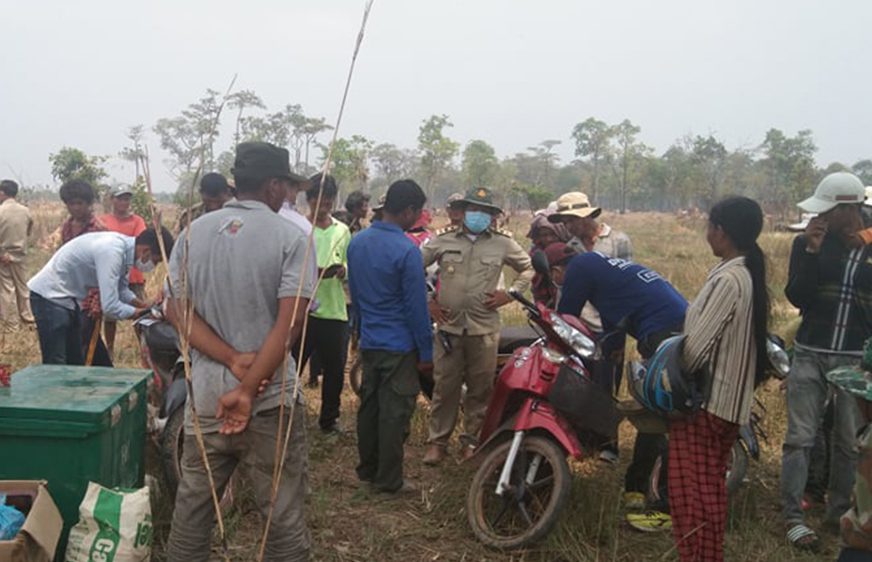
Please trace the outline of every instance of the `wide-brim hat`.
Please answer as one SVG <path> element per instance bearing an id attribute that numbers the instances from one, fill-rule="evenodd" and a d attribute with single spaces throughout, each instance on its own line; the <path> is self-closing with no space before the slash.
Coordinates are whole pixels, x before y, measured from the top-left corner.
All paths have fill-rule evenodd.
<path id="1" fill-rule="evenodd" d="M 828 175 L 821 180 L 812 196 L 797 204 L 803 210 L 810 213 L 825 213 L 840 204 L 857 204 L 865 202 L 866 194 L 864 185 L 856 175 L 846 172 L 837 172 Z"/>
<path id="2" fill-rule="evenodd" d="M 872 186 L 866 186 L 865 188 L 865 192 L 866 198 L 864 202 L 865 205 L 868 206 L 872 207 Z"/>
<path id="3" fill-rule="evenodd" d="M 569 192 L 560 196 L 557 201 L 557 208 L 555 213 L 551 214 L 548 218 L 550 222 L 562 222 L 566 217 L 593 218 L 598 217 L 601 213 L 601 208 L 593 206 L 590 202 L 588 196 L 581 192 Z"/>
<path id="4" fill-rule="evenodd" d="M 502 213 L 502 209 L 494 202 L 494 197 L 493 193 L 490 189 L 483 187 L 477 187 L 467 191 L 464 197 L 461 201 L 464 206 L 472 204 L 487 208 L 497 213 Z"/>

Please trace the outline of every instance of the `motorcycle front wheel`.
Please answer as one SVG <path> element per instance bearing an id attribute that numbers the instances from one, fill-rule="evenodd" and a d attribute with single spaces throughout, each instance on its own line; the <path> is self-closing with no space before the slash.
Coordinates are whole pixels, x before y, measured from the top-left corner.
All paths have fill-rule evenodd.
<path id="1" fill-rule="evenodd" d="M 172 497 L 175 497 L 182 474 L 182 461 L 184 442 L 184 414 L 185 406 L 180 406 L 171 413 L 163 431 L 161 442 L 161 453 L 165 479 Z M 235 472 L 228 481 L 218 503 L 223 513 L 228 513 L 234 502 L 234 493 L 237 488 L 237 473 Z"/>
<path id="2" fill-rule="evenodd" d="M 485 457 L 474 476 L 467 498 L 467 511 L 468 521 L 477 539 L 486 545 L 500 549 L 513 549 L 531 544 L 541 539 L 553 528 L 565 503 L 570 495 L 571 477 L 565 453 L 554 441 L 540 436 L 524 437 L 511 473 L 508 489 L 501 495 L 496 494 L 496 488 L 511 445 L 510 440 L 498 445 Z"/>

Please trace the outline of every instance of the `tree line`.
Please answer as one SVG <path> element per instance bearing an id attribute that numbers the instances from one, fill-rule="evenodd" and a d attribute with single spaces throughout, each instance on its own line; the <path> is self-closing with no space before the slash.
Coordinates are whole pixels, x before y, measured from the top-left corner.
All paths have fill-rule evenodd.
<path id="1" fill-rule="evenodd" d="M 585 190 L 598 205 L 621 211 L 638 210 L 674 211 L 678 209 L 707 208 L 716 200 L 728 194 L 743 194 L 757 199 L 768 211 L 782 215 L 795 212 L 794 204 L 809 194 L 822 175 L 836 170 L 851 170 L 867 184 L 872 184 L 872 158 L 852 163 L 834 162 L 821 169 L 814 160 L 817 149 L 811 130 L 802 130 L 791 136 L 776 128 L 768 129 L 759 145 L 729 149 L 714 134 L 681 136 L 660 154 L 641 139 L 642 128 L 628 119 L 612 125 L 592 116 L 568 128 L 568 138 L 543 140 L 512 156 L 499 157 L 489 142 L 476 138 L 463 145 L 449 136 L 453 123 L 448 115 L 435 114 L 419 123 L 415 147 L 401 147 L 357 134 L 336 139 L 330 169 L 346 193 L 358 188 L 378 195 L 394 180 L 412 176 L 423 186 L 436 207 L 450 194 L 474 186 L 492 186 L 508 208 L 539 209 L 565 191 Z M 332 128 L 323 117 L 307 116 L 300 104 L 288 104 L 273 112 L 253 90 L 240 90 L 225 97 L 210 88 L 202 97 L 174 116 L 160 119 L 149 129 L 167 155 L 164 163 L 176 183 L 178 202 L 184 201 L 197 173 L 216 170 L 229 175 L 233 160 L 233 147 L 241 141 L 260 140 L 288 148 L 292 167 L 301 174 L 312 174 L 321 168 L 326 157 Z M 80 175 L 100 186 L 110 181 L 102 166 L 107 156 L 90 156 L 77 149 L 65 147 L 50 156 L 53 177 L 59 181 Z M 134 164 L 133 185 L 143 192 L 141 163 L 144 155 L 146 128 L 138 124 L 127 131 L 128 144 L 116 156 Z M 564 163 L 554 149 L 566 142 L 570 144 L 575 158 Z M 222 120 L 232 132 L 229 139 L 221 140 Z"/>

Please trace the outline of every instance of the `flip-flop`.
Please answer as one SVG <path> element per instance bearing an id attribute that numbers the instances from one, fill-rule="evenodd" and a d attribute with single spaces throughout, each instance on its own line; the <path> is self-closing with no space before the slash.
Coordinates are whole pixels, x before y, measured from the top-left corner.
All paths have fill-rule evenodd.
<path id="1" fill-rule="evenodd" d="M 791 545 L 798 549 L 817 553 L 820 549 L 821 543 L 820 539 L 814 531 L 803 524 L 796 524 L 788 529 L 787 534 L 787 539 Z"/>

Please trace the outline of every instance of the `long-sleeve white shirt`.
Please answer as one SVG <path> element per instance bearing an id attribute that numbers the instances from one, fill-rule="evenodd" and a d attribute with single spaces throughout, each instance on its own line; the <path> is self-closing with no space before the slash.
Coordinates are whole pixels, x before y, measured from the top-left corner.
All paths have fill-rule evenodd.
<path id="1" fill-rule="evenodd" d="M 125 319 L 134 316 L 136 309 L 131 303 L 137 298 L 129 288 L 129 271 L 134 264 L 135 238 L 112 232 L 96 232 L 78 236 L 61 247 L 48 262 L 27 284 L 31 291 L 68 309 L 74 309 L 77 303 L 80 307 L 91 288 L 99 288 L 102 311 L 110 319 Z"/>

